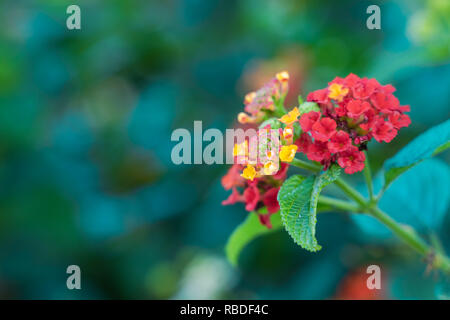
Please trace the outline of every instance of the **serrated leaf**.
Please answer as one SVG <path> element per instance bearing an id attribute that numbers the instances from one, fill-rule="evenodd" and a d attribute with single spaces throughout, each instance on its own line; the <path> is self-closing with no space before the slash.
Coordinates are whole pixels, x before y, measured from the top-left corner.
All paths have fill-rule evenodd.
<path id="1" fill-rule="evenodd" d="M 315 238 L 316 228 L 316 220 L 317 206 L 320 193 L 323 188 L 337 179 L 341 171 L 339 167 L 334 165 L 324 172 L 316 176 L 314 175 L 307 178 L 297 175 L 291 177 L 285 181 L 280 190 L 278 195 L 278 199 L 280 206 L 281 217 L 286 230 L 296 243 L 306 250 L 314 252 L 322 249 Z"/>
<path id="2" fill-rule="evenodd" d="M 418 163 L 439 153 L 450 147 L 450 120 L 448 120 L 443 123 L 430 129 L 417 137 L 402 149 L 393 157 L 387 160 L 384 165 L 385 175 L 385 181 L 383 189 L 386 189 L 398 176 Z"/>
<path id="3" fill-rule="evenodd" d="M 239 255 L 243 248 L 249 243 L 256 238 L 262 235 L 267 234 L 280 229 L 282 226 L 280 214 L 278 213 L 271 215 L 272 228 L 270 229 L 265 226 L 261 224 L 256 213 L 252 212 L 248 214 L 248 215 L 245 221 L 240 224 L 233 232 L 227 242 L 225 249 L 227 258 L 232 265 L 237 265 Z"/>

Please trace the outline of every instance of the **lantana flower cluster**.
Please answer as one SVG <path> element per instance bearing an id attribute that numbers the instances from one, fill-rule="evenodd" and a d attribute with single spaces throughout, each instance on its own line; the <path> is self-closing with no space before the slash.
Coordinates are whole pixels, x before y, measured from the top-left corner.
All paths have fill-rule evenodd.
<path id="1" fill-rule="evenodd" d="M 222 185 L 227 190 L 232 190 L 231 195 L 221 203 L 225 206 L 239 202 L 245 203 L 245 209 L 250 212 L 257 210 L 265 206 L 268 212 L 263 214 L 257 214 L 261 223 L 271 229 L 270 216 L 275 213 L 280 209 L 277 199 L 278 192 L 282 184 L 286 177 L 287 170 L 290 165 L 282 163 L 277 173 L 273 175 L 261 176 L 250 179 L 245 179 L 249 174 L 253 176 L 253 172 L 248 173 L 248 170 L 254 170 L 239 164 L 235 164 L 231 167 L 226 175 L 222 179 Z M 237 189 L 243 189 L 242 193 Z"/>
<path id="2" fill-rule="evenodd" d="M 267 207 L 267 213 L 258 214 L 261 223 L 271 229 L 270 215 L 279 211 L 279 205 L 277 199 L 278 192 L 285 178 L 289 166 L 287 162 L 293 161 L 298 146 L 292 144 L 293 130 L 285 130 L 278 128 L 279 134 L 276 138 L 280 141 L 274 141 L 274 137 L 269 133 L 273 128 L 271 124 L 263 124 L 257 134 L 234 146 L 233 153 L 235 163 L 222 179 L 222 185 L 227 190 L 232 190 L 231 195 L 221 203 L 226 205 L 243 202 L 247 211 L 254 211 L 263 207 Z M 274 112 L 287 95 L 289 75 L 287 72 L 280 72 L 260 89 L 258 91 L 247 94 L 244 100 L 245 112 L 239 113 L 238 120 L 241 124 L 245 124 L 256 127 L 266 120 L 274 116 Z M 260 131 L 266 132 L 266 139 L 261 139 Z M 257 146 L 256 157 L 250 156 L 256 151 L 250 149 Z"/>
<path id="3" fill-rule="evenodd" d="M 262 121 L 267 114 L 268 111 L 274 111 L 276 101 L 282 99 L 286 96 L 288 89 L 289 74 L 285 71 L 279 73 L 258 90 L 247 94 L 244 99 L 245 111 L 238 114 L 238 121 L 243 124 L 250 123 L 258 123 Z"/>
<path id="4" fill-rule="evenodd" d="M 373 138 L 378 142 L 390 142 L 396 135 L 400 128 L 409 126 L 410 122 L 409 116 L 403 113 L 410 110 L 410 106 L 401 106 L 398 99 L 393 95 L 395 88 L 391 85 L 381 85 L 374 79 L 360 78 L 352 73 L 345 78 L 336 77 L 326 88 L 312 92 L 307 97 L 308 101 L 318 103 L 319 111 L 311 111 L 302 115 L 299 121 L 303 132 L 296 144 L 299 146 L 299 151 L 304 152 L 308 159 L 319 162 L 323 165 L 325 170 L 333 163 L 337 162 L 344 169 L 347 174 L 352 174 L 364 169 L 365 156 L 363 152 L 368 142 Z"/>
<path id="5" fill-rule="evenodd" d="M 288 168 L 298 152 L 304 153 L 309 160 L 319 162 L 325 171 L 335 162 L 349 174 L 364 170 L 366 144 L 373 138 L 379 142 L 389 142 L 396 136 L 399 129 L 408 126 L 411 122 L 409 116 L 404 113 L 410 110 L 410 106 L 401 106 L 398 100 L 393 94 L 395 88 L 391 85 L 380 85 L 377 80 L 364 78 L 351 74 L 344 78 L 337 77 L 325 88 L 310 93 L 307 97 L 307 101 L 287 112 L 284 106 L 284 99 L 288 90 L 289 74 L 283 70 L 257 91 L 247 94 L 244 101 L 244 112 L 239 113 L 238 122 L 263 130 L 277 130 L 278 135 L 259 143 L 259 133 L 234 146 L 233 154 L 236 162 L 222 179 L 222 185 L 227 190 L 232 190 L 231 195 L 221 203 L 225 205 L 243 202 L 247 211 L 256 211 L 262 224 L 270 228 L 270 215 L 279 211 L 277 196 L 280 187 L 285 179 Z M 258 147 L 256 160 L 249 156 L 254 151 L 251 146 Z M 267 213 L 262 214 L 257 211 L 263 207 L 267 207 Z M 268 147 L 275 144 L 276 150 Z"/>

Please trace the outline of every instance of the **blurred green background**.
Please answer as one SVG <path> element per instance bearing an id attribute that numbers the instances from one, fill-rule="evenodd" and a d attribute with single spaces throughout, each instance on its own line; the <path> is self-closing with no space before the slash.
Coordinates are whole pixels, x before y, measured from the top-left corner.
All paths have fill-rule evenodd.
<path id="1" fill-rule="evenodd" d="M 402 104 L 411 104 L 412 125 L 388 145 L 371 144 L 369 153 L 374 170 L 415 136 L 450 117 L 450 2 L 446 0 L 361 1 L 225 0 L 76 1 L 81 8 L 82 30 L 66 29 L 66 9 L 74 0 L 3 0 L 0 4 L 0 298 L 59 299 L 133 299 L 226 298 L 238 299 L 427 298 L 449 298 L 449 282 L 434 272 L 426 272 L 425 262 L 371 220 L 356 220 L 344 214 L 326 213 L 319 215 L 317 236 L 323 248 L 318 254 L 307 253 L 293 243 L 286 232 L 277 232 L 253 242 L 242 254 L 239 268 L 234 268 L 226 261 L 223 248 L 230 233 L 247 215 L 242 205 L 220 206 L 228 194 L 219 184 L 227 165 L 174 165 L 170 159 L 172 131 L 177 128 L 192 130 L 194 120 L 203 120 L 203 128 L 232 128 L 246 92 L 256 89 L 278 71 L 289 70 L 292 79 L 289 106 L 294 106 L 296 95 L 322 88 L 336 76 L 345 76 L 352 71 L 360 76 L 376 77 L 382 84 L 392 83 Z M 383 206 L 428 235 L 432 229 L 450 251 L 449 178 L 448 153 L 419 165 L 393 184 Z M 383 291 L 375 293 L 365 289 L 365 268 L 372 263 L 382 266 Z M 72 264 L 81 266 L 82 290 L 66 289 L 66 267 Z M 366 8 L 373 3 L 381 7 L 381 30 L 366 29 Z M 355 175 L 353 181 L 360 184 L 362 175 Z M 410 188 L 416 188 L 417 196 L 411 197 Z"/>

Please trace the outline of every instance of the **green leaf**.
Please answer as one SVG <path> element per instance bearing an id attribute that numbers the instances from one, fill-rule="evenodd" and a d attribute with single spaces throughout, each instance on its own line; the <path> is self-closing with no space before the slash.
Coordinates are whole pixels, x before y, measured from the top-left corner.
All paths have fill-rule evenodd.
<path id="1" fill-rule="evenodd" d="M 304 102 L 298 106 L 300 107 L 298 108 L 301 115 L 302 115 L 311 111 L 320 111 L 320 109 L 317 103 L 313 102 Z"/>
<path id="2" fill-rule="evenodd" d="M 265 126 L 270 125 L 271 127 L 271 129 L 277 129 L 282 127 L 282 123 L 277 119 L 275 118 L 271 118 L 269 119 L 264 121 L 259 127 L 259 129 L 263 129 Z"/>
<path id="3" fill-rule="evenodd" d="M 333 165 L 326 171 L 316 176 L 314 175 L 307 178 L 297 175 L 291 177 L 285 181 L 280 190 L 278 195 L 278 199 L 280 206 L 281 217 L 286 230 L 296 243 L 306 250 L 314 252 L 320 250 L 321 246 L 317 242 L 315 235 L 316 217 L 317 207 L 320 191 L 327 185 L 333 182 L 339 177 L 341 170 L 338 166 Z"/>
<path id="4" fill-rule="evenodd" d="M 272 215 L 271 218 L 272 228 L 270 229 L 262 225 L 259 220 L 257 215 L 255 212 L 251 212 L 247 217 L 245 221 L 240 224 L 234 231 L 229 238 L 225 248 L 227 258 L 232 265 L 236 266 L 237 264 L 239 255 L 243 248 L 254 239 L 262 235 L 267 234 L 280 229 L 282 225 L 281 221 L 280 214 L 277 213 Z"/>
<path id="5" fill-rule="evenodd" d="M 443 123 L 430 129 L 424 133 L 417 137 L 396 154 L 395 156 L 387 160 L 384 165 L 385 177 L 385 181 L 383 189 L 385 190 L 398 176 L 418 163 L 443 151 L 450 147 L 450 120 L 448 120 Z"/>
<path id="6" fill-rule="evenodd" d="M 294 134 L 293 141 L 295 141 L 299 138 L 302 133 L 302 130 L 300 125 L 299 122 L 295 122 L 293 125 L 294 130 Z"/>

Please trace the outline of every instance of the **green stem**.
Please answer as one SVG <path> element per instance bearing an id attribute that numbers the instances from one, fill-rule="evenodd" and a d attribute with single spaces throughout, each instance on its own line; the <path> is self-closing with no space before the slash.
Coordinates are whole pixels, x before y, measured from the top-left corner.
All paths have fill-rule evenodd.
<path id="1" fill-rule="evenodd" d="M 365 150 L 365 167 L 363 171 L 364 175 L 368 190 L 369 196 L 370 201 L 373 202 L 374 198 L 373 190 L 373 186 L 371 170 L 368 155 L 368 154 Z"/>
<path id="2" fill-rule="evenodd" d="M 336 179 L 335 184 L 345 192 L 349 197 L 353 199 L 360 205 L 364 207 L 366 206 L 366 201 L 363 196 L 344 181 L 341 179 Z M 307 170 L 315 172 L 319 172 L 321 170 L 321 166 L 312 162 L 305 161 L 295 158 L 294 158 L 290 164 L 297 167 Z"/>
<path id="3" fill-rule="evenodd" d="M 346 194 L 352 199 L 357 202 L 360 206 L 365 207 L 367 207 L 367 202 L 366 200 L 359 192 L 349 185 L 343 180 L 339 178 L 335 182 L 336 185 Z"/>
<path id="4" fill-rule="evenodd" d="M 345 201 L 338 199 L 328 197 L 324 196 L 320 196 L 319 199 L 319 203 L 322 204 L 331 206 L 334 208 L 339 209 L 346 212 L 361 212 L 361 207 L 357 206 L 350 202 Z"/>
<path id="5" fill-rule="evenodd" d="M 434 247 L 436 251 L 442 254 L 445 254 L 445 251 L 443 246 L 441 242 L 436 233 L 432 233 L 430 236 L 430 241 L 433 247 Z"/>
<path id="6" fill-rule="evenodd" d="M 395 234 L 418 253 L 426 257 L 432 257 L 432 266 L 440 269 L 447 273 L 450 273 L 450 259 L 443 254 L 437 251 L 437 253 L 424 242 L 411 227 L 402 225 L 397 222 L 380 209 L 378 207 L 374 207 L 369 209 L 370 214 L 377 219 L 391 230 Z"/>
<path id="7" fill-rule="evenodd" d="M 427 245 L 417 234 L 412 227 L 407 226 L 403 226 L 397 222 L 379 208 L 372 203 L 365 200 L 357 191 L 340 179 L 335 182 L 347 195 L 358 203 L 365 209 L 362 210 L 367 212 L 378 220 L 391 230 L 392 232 L 418 253 L 429 259 L 432 258 L 431 263 L 433 267 L 440 269 L 446 273 L 450 273 L 450 259 L 444 254 L 435 250 Z"/>
<path id="8" fill-rule="evenodd" d="M 370 214 L 381 222 L 386 226 L 399 237 L 403 239 L 407 244 L 413 248 L 419 253 L 423 255 L 427 254 L 429 250 L 428 245 L 421 239 L 417 235 L 414 231 L 407 226 L 403 226 L 398 223 L 389 216 L 387 214 L 377 207 L 376 207 L 369 210 Z"/>
<path id="9" fill-rule="evenodd" d="M 272 97 L 272 98 L 275 103 L 275 108 L 274 113 L 276 117 L 282 117 L 285 113 L 286 115 L 287 111 L 284 106 L 284 101 L 286 96 L 285 95 L 277 99 L 276 97 Z"/>
<path id="10" fill-rule="evenodd" d="M 350 203 L 341 200 L 320 196 L 319 200 L 321 203 L 330 205 L 338 209 L 354 212 L 366 212 L 382 223 L 409 246 L 427 259 L 431 259 L 430 262 L 433 267 L 440 269 L 446 273 L 450 274 L 450 259 L 442 252 L 437 251 L 422 240 L 417 234 L 412 227 L 402 225 L 397 222 L 379 208 L 378 208 L 374 202 L 368 201 L 356 190 L 339 177 L 334 183 L 348 196 L 360 206 L 356 206 Z M 320 171 L 321 167 L 315 164 L 297 159 L 294 159 L 291 164 L 300 168 L 316 172 Z"/>
<path id="11" fill-rule="evenodd" d="M 441 270 L 447 273 L 450 273 L 450 259 L 444 254 L 435 250 L 426 244 L 417 234 L 412 227 L 407 226 L 403 226 L 397 222 L 379 208 L 372 203 L 367 201 L 353 188 L 342 180 L 338 179 L 335 183 L 352 199 L 363 207 L 363 211 L 367 212 L 386 226 L 397 236 L 413 249 L 420 254 L 431 260 L 432 266 Z"/>
<path id="12" fill-rule="evenodd" d="M 304 161 L 296 158 L 294 158 L 290 164 L 303 169 L 315 172 L 319 172 L 321 170 L 321 166 L 313 163 L 311 162 Z"/>

